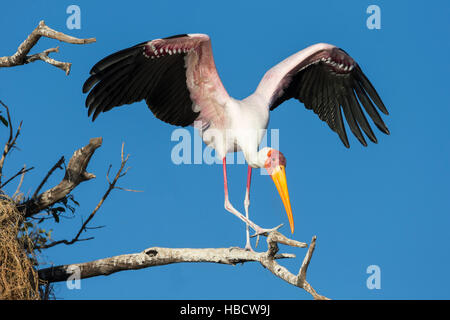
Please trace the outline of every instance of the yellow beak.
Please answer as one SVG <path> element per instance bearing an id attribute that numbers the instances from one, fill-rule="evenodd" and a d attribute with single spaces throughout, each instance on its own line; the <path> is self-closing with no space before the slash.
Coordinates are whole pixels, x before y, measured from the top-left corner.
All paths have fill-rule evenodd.
<path id="1" fill-rule="evenodd" d="M 291 232 L 294 233 L 294 222 L 292 212 L 289 195 L 288 191 L 285 171 L 285 167 L 283 165 L 279 165 L 279 166 L 275 168 L 271 176 L 276 186 L 285 207 L 290 224 Z"/>

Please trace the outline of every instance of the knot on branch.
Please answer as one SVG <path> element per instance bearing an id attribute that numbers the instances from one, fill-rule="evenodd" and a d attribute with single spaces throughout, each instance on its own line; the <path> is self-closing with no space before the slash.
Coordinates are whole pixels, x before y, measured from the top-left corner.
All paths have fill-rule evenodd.
<path id="1" fill-rule="evenodd" d="M 154 249 L 149 249 L 145 251 L 144 251 L 146 255 L 150 256 L 148 257 L 153 257 L 157 255 L 158 253 L 158 251 Z"/>

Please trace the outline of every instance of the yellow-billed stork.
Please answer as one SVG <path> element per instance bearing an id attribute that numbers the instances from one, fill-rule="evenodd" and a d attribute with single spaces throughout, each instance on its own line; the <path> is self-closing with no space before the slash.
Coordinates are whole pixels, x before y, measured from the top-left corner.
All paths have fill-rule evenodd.
<path id="1" fill-rule="evenodd" d="M 267 71 L 253 94 L 242 100 L 236 100 L 229 96 L 218 75 L 213 57 L 210 38 L 204 34 L 184 34 L 144 42 L 110 55 L 95 64 L 90 72 L 90 76 L 84 84 L 83 93 L 89 92 L 85 102 L 93 121 L 102 112 L 110 111 L 113 107 L 145 100 L 149 108 L 157 118 L 172 125 L 183 126 L 193 125 L 199 128 L 204 142 L 216 150 L 216 156 L 223 158 L 225 209 L 238 217 L 246 223 L 246 249 L 252 250 L 249 239 L 249 226 L 259 235 L 272 230 L 261 228 L 250 220 L 248 215 L 250 187 L 252 168 L 266 168 L 277 188 L 287 213 L 292 234 L 295 230 L 285 173 L 286 159 L 280 151 L 269 148 L 258 149 L 269 120 L 269 112 L 288 99 L 295 98 L 304 103 L 305 107 L 312 110 L 336 132 L 345 146 L 349 147 L 341 109 L 352 132 L 363 145 L 368 146 L 360 129 L 376 144 L 376 138 L 362 110 L 361 105 L 377 127 L 385 134 L 390 134 L 374 105 L 387 116 L 387 110 L 375 89 L 354 60 L 343 50 L 333 45 L 321 43 L 310 46 L 292 55 Z M 244 203 L 246 216 L 235 209 L 229 200 L 226 167 L 226 153 L 242 151 L 248 164 L 247 185 Z"/>

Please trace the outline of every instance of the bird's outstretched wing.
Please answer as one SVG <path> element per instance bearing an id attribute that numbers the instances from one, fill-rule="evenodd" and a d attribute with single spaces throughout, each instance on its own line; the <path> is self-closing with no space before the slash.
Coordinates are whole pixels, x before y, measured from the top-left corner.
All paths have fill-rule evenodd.
<path id="1" fill-rule="evenodd" d="M 191 125 L 196 120 L 201 120 L 205 122 L 218 121 L 223 117 L 223 110 L 219 107 L 226 104 L 229 97 L 221 82 L 216 70 L 209 37 L 203 34 L 184 34 L 161 39 L 157 39 L 141 43 L 108 56 L 94 65 L 90 72 L 91 76 L 87 79 L 83 86 L 83 93 L 89 93 L 85 101 L 89 116 L 94 120 L 102 112 L 109 111 L 114 107 L 139 101 L 144 99 L 150 109 L 159 120 L 175 125 L 184 126 Z"/>
<path id="2" fill-rule="evenodd" d="M 314 111 L 322 121 L 326 121 L 330 128 L 338 134 L 345 146 L 349 148 L 349 144 L 344 125 L 341 108 L 352 132 L 365 147 L 367 144 L 361 131 L 361 128 L 369 139 L 376 144 L 377 140 L 361 108 L 362 106 L 378 128 L 385 134 L 389 134 L 389 131 L 376 109 L 374 103 L 382 113 L 388 115 L 387 110 L 375 89 L 356 62 L 344 51 L 332 45 L 320 43 L 309 47 L 289 57 L 268 71 L 261 81 L 255 93 L 263 98 L 272 111 L 289 98 L 295 98 L 304 103 L 305 107 Z"/>

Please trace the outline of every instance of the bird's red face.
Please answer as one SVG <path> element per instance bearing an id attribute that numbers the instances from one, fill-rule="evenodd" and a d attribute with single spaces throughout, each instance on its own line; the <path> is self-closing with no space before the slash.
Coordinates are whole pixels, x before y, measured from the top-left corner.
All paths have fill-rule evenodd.
<path id="1" fill-rule="evenodd" d="M 276 186 L 285 207 L 290 224 L 291 232 L 294 233 L 294 224 L 292 212 L 288 190 L 287 185 L 285 170 L 286 166 L 286 159 L 283 154 L 279 151 L 274 149 L 270 149 L 267 154 L 267 157 L 264 166 L 267 170 L 269 174 L 272 178 Z"/>

